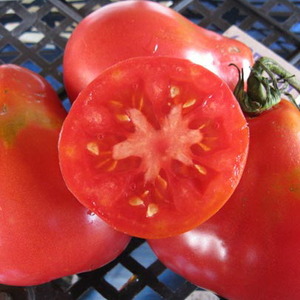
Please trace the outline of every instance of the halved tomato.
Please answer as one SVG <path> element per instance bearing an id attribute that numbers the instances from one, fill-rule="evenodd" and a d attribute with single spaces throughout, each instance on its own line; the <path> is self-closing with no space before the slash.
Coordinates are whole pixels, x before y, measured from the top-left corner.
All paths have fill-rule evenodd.
<path id="1" fill-rule="evenodd" d="M 182 59 L 166 57 L 141 57 L 127 60 L 117 64 L 105 71 L 82 92 L 74 103 L 63 125 L 59 145 L 61 169 L 67 185 L 79 201 L 117 230 L 142 238 L 158 238 L 176 235 L 195 227 L 206 220 L 222 207 L 232 193 L 240 179 L 245 163 L 248 146 L 248 128 L 244 117 L 234 96 L 226 84 L 218 77 L 203 67 Z"/>

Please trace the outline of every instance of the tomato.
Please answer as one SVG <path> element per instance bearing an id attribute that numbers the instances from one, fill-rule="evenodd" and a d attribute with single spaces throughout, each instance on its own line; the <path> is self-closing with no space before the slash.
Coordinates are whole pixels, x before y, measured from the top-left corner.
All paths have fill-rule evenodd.
<path id="1" fill-rule="evenodd" d="M 223 207 L 211 218 L 200 226 L 193 230 L 173 238 L 158 240 L 149 240 L 149 244 L 162 262 L 168 267 L 197 285 L 209 289 L 230 300 L 263 300 L 267 299 L 278 300 L 286 299 L 293 300 L 300 300 L 300 262 L 298 258 L 300 249 L 300 151 L 300 112 L 295 106 L 286 100 L 282 100 L 270 109 L 257 116 L 247 118 L 250 131 L 250 143 L 248 157 L 245 169 L 240 182 L 232 196 Z"/>
<path id="2" fill-rule="evenodd" d="M 248 130 L 245 119 L 234 96 L 226 84 L 218 77 L 208 70 L 187 60 L 167 57 L 140 57 L 123 61 L 106 70 L 83 91 L 74 103 L 63 125 L 59 145 L 60 162 L 63 176 L 68 187 L 78 200 L 116 229 L 131 235 L 143 238 L 156 238 L 170 236 L 184 232 L 198 225 L 217 211 L 231 195 L 239 180 L 244 166 L 248 147 Z"/>
<path id="3" fill-rule="evenodd" d="M 13 65 L 1 65 L 0 70 L 0 220 L 0 280 L 2 284 L 23 286 L 40 284 L 61 277 L 97 268 L 114 259 L 126 246 L 129 241 L 129 237 L 112 229 L 98 217 L 80 204 L 67 189 L 62 178 L 59 166 L 57 145 L 60 129 L 66 113 L 54 91 L 47 81 L 40 76 L 24 68 Z"/>
<path id="4" fill-rule="evenodd" d="M 84 18 L 75 29 L 67 43 L 64 54 L 64 82 L 70 100 L 74 101 L 81 90 L 85 87 L 105 69 L 120 61 L 133 57 L 144 56 L 168 56 L 188 59 L 193 62 L 204 66 L 219 76 L 233 88 L 238 78 L 234 69 L 227 65 L 234 63 L 239 67 L 248 70 L 253 62 L 252 52 L 247 46 L 238 41 L 224 37 L 221 35 L 198 26 L 175 11 L 152 1 L 134 1 L 126 0 L 104 6 Z"/>

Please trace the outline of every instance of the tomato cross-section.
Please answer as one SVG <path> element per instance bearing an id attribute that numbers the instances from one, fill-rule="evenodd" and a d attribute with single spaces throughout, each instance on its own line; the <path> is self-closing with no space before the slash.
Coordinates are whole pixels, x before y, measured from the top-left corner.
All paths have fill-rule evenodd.
<path id="1" fill-rule="evenodd" d="M 60 161 L 61 169 L 67 185 L 80 202 L 116 229 L 131 235 L 146 238 L 158 238 L 176 235 L 191 229 L 205 221 L 223 206 L 234 190 L 240 179 L 246 160 L 249 139 L 246 121 L 233 94 L 221 79 L 203 67 L 182 59 L 163 57 L 155 58 L 146 57 L 130 59 L 117 64 L 105 71 L 82 92 L 73 105 L 64 123 L 59 142 Z"/>

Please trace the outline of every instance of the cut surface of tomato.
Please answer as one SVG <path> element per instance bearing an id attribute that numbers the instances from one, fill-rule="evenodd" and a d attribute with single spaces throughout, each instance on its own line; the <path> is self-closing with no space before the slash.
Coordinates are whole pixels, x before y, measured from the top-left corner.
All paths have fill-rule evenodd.
<path id="1" fill-rule="evenodd" d="M 59 147 L 61 169 L 67 185 L 79 201 L 117 230 L 142 238 L 158 238 L 176 235 L 195 227 L 205 221 L 223 206 L 234 190 L 241 176 L 246 160 L 249 139 L 246 121 L 233 94 L 224 82 L 205 68 L 182 59 L 163 57 L 132 58 L 117 64 L 105 71 L 83 91 L 74 103 L 63 125 L 60 138 Z"/>

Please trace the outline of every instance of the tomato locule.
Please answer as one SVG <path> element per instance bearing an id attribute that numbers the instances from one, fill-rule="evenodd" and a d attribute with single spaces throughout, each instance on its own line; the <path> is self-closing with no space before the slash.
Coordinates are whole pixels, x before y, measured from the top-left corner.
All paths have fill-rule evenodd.
<path id="1" fill-rule="evenodd" d="M 236 40 L 230 39 L 214 32 L 198 26 L 172 9 L 151 1 L 134 1 L 128 0 L 109 4 L 97 10 L 86 17 L 76 27 L 67 43 L 64 54 L 64 81 L 67 93 L 71 101 L 75 100 L 81 90 L 85 87 L 103 71 L 116 63 L 129 58 L 144 56 L 167 56 L 183 58 L 204 66 L 219 76 L 233 89 L 238 78 L 234 69 L 227 65 L 234 63 L 240 68 L 248 70 L 253 63 L 252 51 L 244 44 Z"/>
<path id="2" fill-rule="evenodd" d="M 41 284 L 57 278 L 95 269 L 109 262 L 122 252 L 131 238 L 114 230 L 78 202 L 68 190 L 62 178 L 59 166 L 57 145 L 60 129 L 66 114 L 55 92 L 47 81 L 40 76 L 24 68 L 14 65 L 0 65 L 0 223 L 0 284 L 24 286 Z"/>
<path id="3" fill-rule="evenodd" d="M 73 105 L 63 125 L 59 143 L 59 154 L 62 173 L 68 187 L 79 201 L 117 230 L 142 238 L 161 238 L 181 233 L 197 226 L 216 212 L 227 200 L 235 188 L 241 176 L 246 158 L 248 146 L 248 127 L 237 102 L 227 85 L 217 76 L 203 67 L 182 59 L 166 57 L 139 57 L 121 62 L 106 70 L 82 92 Z"/>

